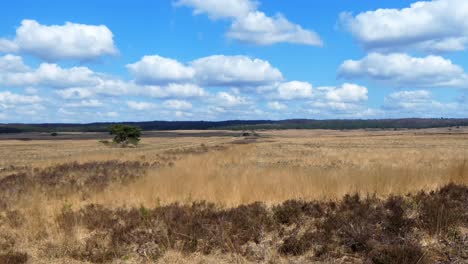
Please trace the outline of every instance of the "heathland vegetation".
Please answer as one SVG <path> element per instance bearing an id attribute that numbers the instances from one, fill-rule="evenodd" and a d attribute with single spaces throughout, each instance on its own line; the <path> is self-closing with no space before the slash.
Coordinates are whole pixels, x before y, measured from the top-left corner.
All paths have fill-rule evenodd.
<path id="1" fill-rule="evenodd" d="M 402 263 L 466 263 L 468 256 L 468 130 L 460 127 L 457 131 L 445 129 L 394 131 L 339 131 L 307 130 L 257 131 L 258 135 L 234 136 L 228 135 L 194 137 L 192 133 L 180 132 L 179 137 L 143 138 L 137 148 L 110 147 L 98 143 L 96 139 L 76 140 L 61 140 L 59 136 L 52 140 L 28 141 L 0 140 L 0 263 Z"/>

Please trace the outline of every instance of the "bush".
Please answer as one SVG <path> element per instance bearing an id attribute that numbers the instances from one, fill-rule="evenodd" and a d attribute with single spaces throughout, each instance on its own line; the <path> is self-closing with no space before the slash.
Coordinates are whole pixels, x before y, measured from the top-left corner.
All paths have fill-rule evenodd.
<path id="1" fill-rule="evenodd" d="M 22 264 L 27 262 L 28 260 L 28 255 L 24 253 L 18 252 L 11 252 L 4 254 L 0 254 L 0 263 L 5 264 Z"/>
<path id="2" fill-rule="evenodd" d="M 139 143 L 141 134 L 141 130 L 140 128 L 127 125 L 123 125 L 120 124 L 111 126 L 110 130 L 110 134 L 114 136 L 114 140 L 113 138 L 114 143 L 120 144 L 123 146 L 125 146 L 129 144 L 136 145 Z"/>
<path id="3" fill-rule="evenodd" d="M 369 257 L 374 264 L 407 264 L 416 263 L 421 264 L 426 263 L 422 249 L 417 245 L 412 244 L 408 243 L 403 243 L 405 244 L 388 245 L 375 249 L 371 252 Z"/>

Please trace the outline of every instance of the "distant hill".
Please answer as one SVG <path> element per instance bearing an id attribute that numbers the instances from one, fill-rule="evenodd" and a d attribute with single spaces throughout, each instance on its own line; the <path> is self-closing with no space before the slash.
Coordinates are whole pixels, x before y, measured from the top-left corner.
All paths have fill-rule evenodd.
<path id="1" fill-rule="evenodd" d="M 54 131 L 69 132 L 103 132 L 108 131 L 109 127 L 114 124 L 127 124 L 140 127 L 143 131 L 156 130 L 194 130 L 223 129 L 240 130 L 263 129 L 332 129 L 336 130 L 349 129 L 414 129 L 444 127 L 463 126 L 468 126 L 468 119 L 424 118 L 408 118 L 404 119 L 371 119 L 367 120 L 359 119 L 352 120 L 348 119 L 324 120 L 299 119 L 281 120 L 277 121 L 271 120 L 241 120 L 219 121 L 159 121 L 137 122 L 103 123 L 76 124 L 70 123 L 30 124 L 0 124 L 0 133 L 40 132 L 50 132 Z"/>

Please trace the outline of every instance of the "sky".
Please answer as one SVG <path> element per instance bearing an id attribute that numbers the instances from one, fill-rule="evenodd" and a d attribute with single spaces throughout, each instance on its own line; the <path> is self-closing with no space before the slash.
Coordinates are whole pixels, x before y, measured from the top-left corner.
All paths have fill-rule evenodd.
<path id="1" fill-rule="evenodd" d="M 0 123 L 49 123 L 172 120 L 252 120 L 305 118 L 310 119 L 366 119 L 420 117 L 452 118 L 468 117 L 468 0 L 409 1 L 405 0 L 360 1 L 260 0 L 117 0 L 111 1 L 71 0 L 17 0 L 1 2 L 0 10 Z"/>

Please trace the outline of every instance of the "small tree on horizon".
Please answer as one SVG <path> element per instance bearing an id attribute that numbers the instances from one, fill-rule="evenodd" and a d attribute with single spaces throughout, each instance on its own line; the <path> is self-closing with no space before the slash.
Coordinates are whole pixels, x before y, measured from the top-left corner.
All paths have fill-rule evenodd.
<path id="1" fill-rule="evenodd" d="M 127 125 L 117 124 L 110 127 L 110 134 L 115 136 L 114 137 L 113 142 L 125 146 L 129 144 L 135 145 L 135 146 L 139 143 L 141 134 L 141 129 L 137 127 Z"/>

